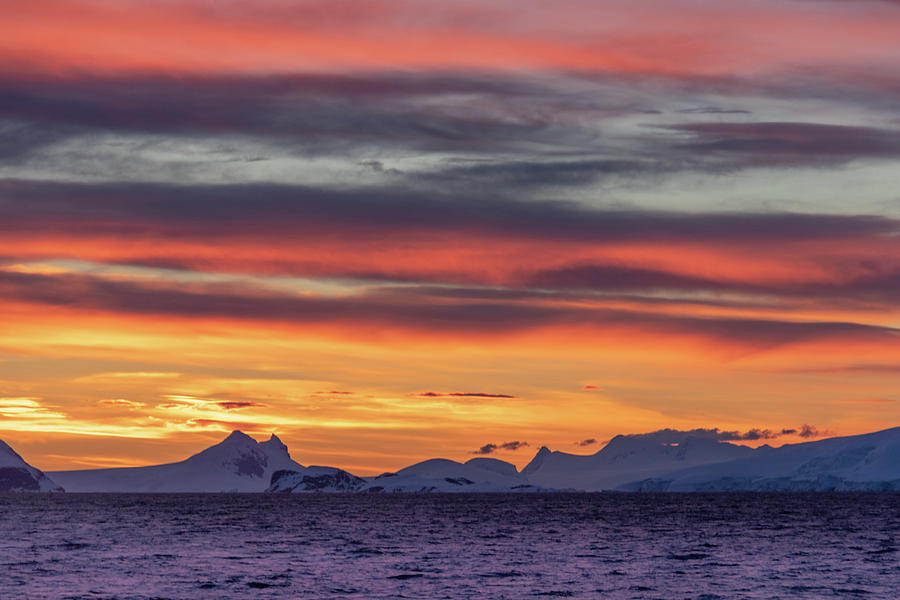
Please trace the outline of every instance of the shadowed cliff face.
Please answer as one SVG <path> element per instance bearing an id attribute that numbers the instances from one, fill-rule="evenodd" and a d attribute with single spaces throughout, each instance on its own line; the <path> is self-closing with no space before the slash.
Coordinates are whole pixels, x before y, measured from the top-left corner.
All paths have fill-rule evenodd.
<path id="1" fill-rule="evenodd" d="M 305 474 L 294 471 L 286 470 L 277 471 L 272 475 L 270 488 L 266 491 L 283 493 L 300 492 L 349 492 L 356 491 L 366 484 L 366 481 L 343 470 L 324 467 L 312 467 L 309 474 Z"/>
<path id="2" fill-rule="evenodd" d="M 14 467 L 0 467 L 0 492 L 23 491 L 39 491 L 40 487 L 37 481 L 26 469 Z"/>
<path id="3" fill-rule="evenodd" d="M 58 492 L 65 491 L 58 484 L 47 477 L 44 473 L 30 465 L 6 443 L 0 440 L 0 492 Z"/>
<path id="4" fill-rule="evenodd" d="M 237 469 L 237 474 L 242 476 L 261 477 L 265 474 L 266 467 L 268 463 L 267 457 L 263 454 L 258 452 L 252 452 L 240 456 L 234 459 L 231 464 Z"/>

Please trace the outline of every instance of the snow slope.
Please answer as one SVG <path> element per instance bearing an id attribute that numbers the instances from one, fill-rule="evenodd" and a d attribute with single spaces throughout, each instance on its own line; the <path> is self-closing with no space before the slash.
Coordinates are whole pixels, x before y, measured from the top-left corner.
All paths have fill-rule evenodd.
<path id="1" fill-rule="evenodd" d="M 268 488 L 273 473 L 280 470 L 304 472 L 305 468 L 291 459 L 287 447 L 274 435 L 266 442 L 259 442 L 239 431 L 234 431 L 223 441 L 181 462 L 154 466 L 53 472 L 52 477 L 71 492 L 262 492 Z"/>
<path id="2" fill-rule="evenodd" d="M 900 490 L 900 426 L 879 432 L 782 446 L 778 448 L 762 447 L 746 458 L 722 463 L 680 470 L 642 480 L 638 479 L 622 487 L 623 490 L 652 491 L 718 491 L 741 490 L 768 491 L 889 490 Z"/>
<path id="3" fill-rule="evenodd" d="M 61 492 L 65 490 L 42 472 L 28 464 L 6 443 L 0 440 L 0 492 Z"/>
<path id="4" fill-rule="evenodd" d="M 531 484 L 512 464 L 489 458 L 475 458 L 463 463 L 445 459 L 431 459 L 405 468 L 395 473 L 386 473 L 368 482 L 360 491 L 369 492 L 520 492 L 547 491 Z"/>
<path id="5" fill-rule="evenodd" d="M 612 439 L 603 449 L 592 455 L 576 455 L 555 451 L 542 447 L 534 458 L 522 471 L 522 475 L 532 484 L 549 488 L 591 491 L 611 490 L 632 481 L 660 476 L 688 467 L 722 462 L 748 456 L 754 452 L 751 448 L 688 435 L 675 445 L 661 442 L 651 434 L 641 435 L 618 436 Z"/>

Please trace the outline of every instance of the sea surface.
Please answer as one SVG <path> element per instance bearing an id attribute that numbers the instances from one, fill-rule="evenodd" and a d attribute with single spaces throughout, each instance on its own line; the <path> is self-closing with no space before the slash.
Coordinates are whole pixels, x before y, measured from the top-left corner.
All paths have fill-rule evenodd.
<path id="1" fill-rule="evenodd" d="M 900 598 L 900 493 L 735 494 L 383 495 L 129 495 L 76 494 L 0 495 L 0 599 L 61 598 L 361 598 L 470 599 L 619 598 L 649 599 Z"/>

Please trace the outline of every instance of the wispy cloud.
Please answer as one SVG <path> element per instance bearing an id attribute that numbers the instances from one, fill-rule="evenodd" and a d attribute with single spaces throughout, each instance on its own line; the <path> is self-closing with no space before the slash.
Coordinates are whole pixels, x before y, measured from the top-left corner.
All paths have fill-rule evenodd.
<path id="1" fill-rule="evenodd" d="M 121 398 L 116 398 L 114 399 L 104 399 L 97 402 L 97 405 L 101 406 L 118 407 L 130 409 L 138 409 L 147 405 L 145 403 Z"/>
<path id="2" fill-rule="evenodd" d="M 214 404 L 220 408 L 227 410 L 237 410 L 247 408 L 264 408 L 268 405 L 250 401 L 219 401 Z"/>
<path id="3" fill-rule="evenodd" d="M 516 451 L 522 448 L 529 446 L 528 442 L 515 441 L 511 441 L 500 444 L 489 443 L 484 445 L 477 450 L 473 451 L 473 454 L 480 455 L 489 455 L 499 450 L 510 451 Z"/>
<path id="4" fill-rule="evenodd" d="M 411 394 L 418 397 L 446 397 L 469 398 L 484 398 L 507 399 L 517 398 L 517 396 L 505 394 L 486 393 L 478 392 L 437 392 L 430 391 L 426 392 Z"/>
<path id="5" fill-rule="evenodd" d="M 801 122 L 762 122 L 742 123 L 711 122 L 673 125 L 671 129 L 691 134 L 693 139 L 682 144 L 682 148 L 698 153 L 752 157 L 754 164 L 775 164 L 786 163 L 792 166 L 804 163 L 840 163 L 867 157 L 894 158 L 900 156 L 900 128 L 880 128 Z"/>
<path id="6" fill-rule="evenodd" d="M 716 318 L 574 306 L 533 305 L 472 302 L 427 305 L 397 296 L 316 297 L 307 295 L 238 293 L 200 285 L 188 290 L 166 285 L 107 280 L 88 276 L 51 276 L 0 272 L 0 289 L 6 299 L 68 309 L 99 310 L 128 315 L 162 315 L 198 319 L 223 319 L 257 322 L 312 324 L 355 330 L 363 334 L 372 328 L 392 327 L 398 330 L 448 335 L 477 334 L 502 335 L 544 327 L 587 327 L 599 330 L 643 330 L 652 327 L 658 336 L 678 337 L 684 335 L 761 348 L 803 341 L 854 340 L 891 345 L 896 337 L 892 328 L 844 322 L 795 322 L 756 318 Z M 448 392 L 447 396 L 473 396 L 471 392 Z"/>

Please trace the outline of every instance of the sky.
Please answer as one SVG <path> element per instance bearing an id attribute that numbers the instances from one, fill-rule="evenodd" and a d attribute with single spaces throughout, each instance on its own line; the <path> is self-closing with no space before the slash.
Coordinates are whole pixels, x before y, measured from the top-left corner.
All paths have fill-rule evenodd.
<path id="1" fill-rule="evenodd" d="M 594 452 L 615 434 L 714 427 L 740 443 L 777 445 L 900 425 L 900 4 L 893 0 L 559 0 L 555 2 L 412 0 L 0 0 L 0 77 L 0 437 L 44 470 L 145 465 L 184 459 L 238 428 L 261 439 L 276 432 L 298 461 L 373 474 L 437 456 L 463 460 L 485 453 L 523 466 L 541 445 L 574 453 Z"/>

